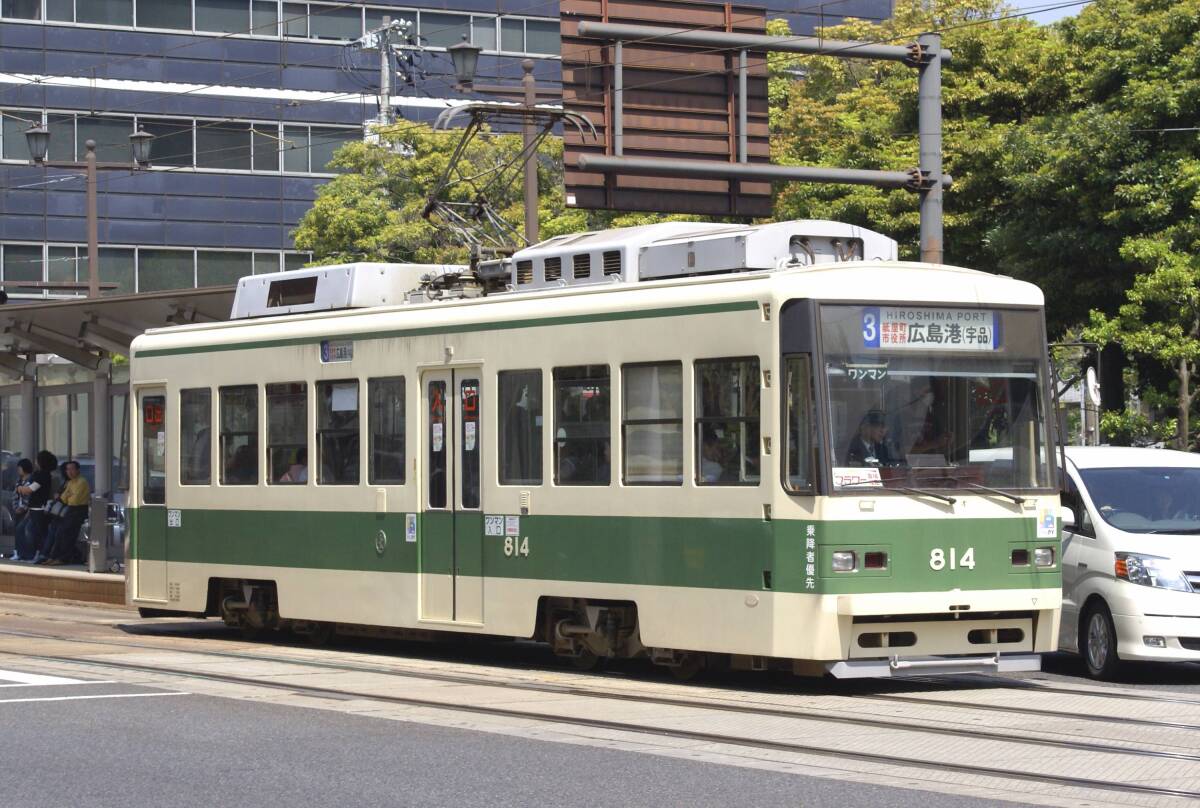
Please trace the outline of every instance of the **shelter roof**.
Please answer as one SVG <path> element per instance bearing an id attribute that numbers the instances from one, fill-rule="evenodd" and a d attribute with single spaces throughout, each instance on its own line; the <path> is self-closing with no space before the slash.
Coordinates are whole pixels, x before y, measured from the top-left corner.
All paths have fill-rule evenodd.
<path id="1" fill-rule="evenodd" d="M 235 286 L 214 287 L 28 303 L 12 301 L 0 308 L 0 371 L 22 376 L 31 371 L 31 358 L 38 353 L 55 354 L 76 364 L 93 369 L 98 367 L 107 354 L 128 354 L 131 341 L 147 329 L 177 324 L 224 321 L 229 319 L 235 291 Z"/>

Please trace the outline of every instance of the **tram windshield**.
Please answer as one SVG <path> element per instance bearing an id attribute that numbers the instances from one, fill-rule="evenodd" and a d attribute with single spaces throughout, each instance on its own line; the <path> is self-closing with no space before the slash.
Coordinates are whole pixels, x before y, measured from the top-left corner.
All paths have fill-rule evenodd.
<path id="1" fill-rule="evenodd" d="M 846 490 L 857 487 L 1042 489 L 1051 486 L 1043 397 L 1045 350 L 1040 313 L 1032 311 L 927 306 L 827 305 L 820 307 L 823 351 L 821 367 L 826 378 L 831 436 L 829 451 L 835 489 Z"/>

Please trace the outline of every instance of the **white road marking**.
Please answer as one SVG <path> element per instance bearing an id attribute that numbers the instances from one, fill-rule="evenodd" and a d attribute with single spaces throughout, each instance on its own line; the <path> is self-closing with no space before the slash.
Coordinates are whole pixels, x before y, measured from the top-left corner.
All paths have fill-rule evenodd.
<path id="1" fill-rule="evenodd" d="M 116 680 L 65 680 L 60 681 L 29 683 L 0 683 L 0 688 L 28 687 L 33 686 L 52 686 L 77 685 L 114 684 Z M 7 677 L 0 676 L 0 679 L 6 679 Z"/>
<path id="2" fill-rule="evenodd" d="M 175 691 L 158 692 L 123 694 L 106 694 L 51 697 L 39 697 L 8 699 L 0 699 L 0 704 L 13 703 L 66 701 L 77 700 L 89 700 L 123 698 L 130 698 L 149 697 L 190 695 L 190 693 Z"/>
<path id="3" fill-rule="evenodd" d="M 15 671 L 0 670 L 0 681 L 16 683 L 18 685 L 51 685 L 84 684 L 85 680 Z"/>

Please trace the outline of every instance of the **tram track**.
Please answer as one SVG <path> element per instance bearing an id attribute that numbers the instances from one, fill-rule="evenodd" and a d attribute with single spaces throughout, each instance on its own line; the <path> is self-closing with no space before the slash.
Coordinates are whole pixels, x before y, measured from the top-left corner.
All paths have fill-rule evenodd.
<path id="1" fill-rule="evenodd" d="M 1162 695 L 1138 693 L 1115 692 L 1108 688 L 1098 687 L 1094 689 L 1067 687 L 1027 680 L 1016 680 L 1001 676 L 993 676 L 981 674 L 967 674 L 967 681 L 978 682 L 988 687 L 1008 690 L 1045 692 L 1057 695 L 1069 695 L 1161 703 L 1179 704 L 1200 708 L 1200 699 L 1191 699 L 1170 695 Z M 910 680 L 935 684 L 937 680 L 922 678 Z"/>
<path id="2" fill-rule="evenodd" d="M 1200 792 L 1166 787 L 980 765 L 932 760 L 911 756 L 851 750 L 809 743 L 763 739 L 725 733 L 700 731 L 636 723 L 485 705 L 451 703 L 430 699 L 303 684 L 265 680 L 247 676 L 190 670 L 181 668 L 8 651 L 0 651 L 4 656 L 19 656 L 27 659 L 120 671 L 160 675 L 273 690 L 325 699 L 356 700 L 478 715 L 540 722 L 687 740 L 731 746 L 854 760 L 869 763 L 1001 778 L 1110 792 L 1198 799 Z M 1083 744 L 1074 747 L 1084 751 L 1095 751 Z M 909 728 L 913 732 L 923 732 L 926 728 Z M 686 705 L 704 708 L 704 704 Z"/>
<path id="3" fill-rule="evenodd" d="M 414 678 L 422 678 L 454 684 L 483 685 L 631 701 L 657 699 L 657 703 L 670 704 L 661 698 L 617 693 L 591 688 L 530 682 L 496 682 L 485 677 L 434 672 L 423 669 L 330 662 L 269 654 L 190 649 L 185 652 L 226 658 L 294 664 L 311 667 Z M 1200 731 L 1200 724 L 1122 716 L 1099 715 L 1010 705 L 995 705 L 979 702 L 957 702 L 904 694 L 855 694 L 833 694 L 878 701 L 937 707 L 953 710 L 979 709 L 984 711 L 1047 718 L 1175 730 Z M 683 699 L 676 706 L 702 706 L 734 712 L 756 712 L 769 715 L 775 709 L 781 717 L 805 718 L 873 726 L 891 726 L 894 722 L 853 717 L 829 716 L 819 712 L 807 712 L 793 708 L 765 707 L 755 708 L 734 704 Z M 994 739 L 1046 746 L 1061 745 L 1057 739 L 1017 738 L 993 732 Z M 1121 694 L 1095 693 L 1091 690 L 1038 687 L 1037 692 L 1050 693 L 1067 692 L 1074 695 L 1101 695 L 1108 698 L 1120 698 Z M 161 646 L 108 640 L 87 640 L 96 643 L 148 650 L 164 650 Z M 938 735 L 968 734 L 975 738 L 988 730 L 960 730 L 950 727 L 933 727 L 928 730 Z M 31 638 L 81 641 L 65 636 L 28 633 Z M 902 680 L 904 684 L 935 684 L 944 687 L 945 681 L 914 679 Z M 1125 747 L 1097 744 L 1097 751 L 1122 750 L 1126 754 L 1130 753 Z M 1131 701 L 1159 701 L 1152 696 L 1129 694 Z M 1200 760 L 1200 755 L 1179 754 L 1186 760 Z M 537 666 L 538 671 L 558 672 L 556 668 Z M 1178 701 L 1200 707 L 1200 703 L 1184 699 Z M 1004 679 L 997 678 L 998 687 L 1003 687 Z M 1020 685 L 1003 689 L 1021 690 Z M 17 632 L 0 631 L 0 636 Z"/>
<path id="4" fill-rule="evenodd" d="M 0 630 L 0 635 L 117 647 L 140 651 L 173 652 L 205 657 L 272 663 L 317 669 L 486 687 L 651 705 L 735 713 L 766 718 L 796 719 L 824 723 L 1007 743 L 1147 758 L 1200 762 L 1200 754 L 1123 746 L 1119 744 L 1043 737 L 1016 736 L 993 730 L 940 725 L 906 723 L 896 720 L 852 716 L 794 707 L 737 704 L 733 702 L 617 692 L 613 690 L 543 682 L 498 681 L 491 677 L 343 662 L 338 663 L 269 654 L 171 648 L 139 642 L 78 638 L 62 635 Z M 1084 714 L 980 704 L 960 704 L 934 699 L 909 698 L 905 696 L 859 694 L 850 697 L 875 700 L 898 701 L 919 705 L 1031 714 L 1041 717 L 1090 720 L 1112 724 L 1131 724 L 1171 730 L 1199 730 L 1200 725 Z M 62 662 L 73 662 L 69 658 L 51 657 Z"/>
<path id="5" fill-rule="evenodd" d="M 945 700 L 900 694 L 862 694 L 857 697 L 874 701 L 889 702 L 899 702 L 907 704 L 942 707 L 952 709 L 973 709 L 995 712 L 1022 714 L 1040 717 L 1133 725 L 1168 729 L 1191 730 L 1200 730 L 1200 724 L 1192 724 L 1154 719 L 1144 719 L 1128 716 L 1115 716 L 1093 715 L 1075 712 L 988 704 L 978 702 L 958 703 Z M 1199 703 L 1191 702 L 1195 706 L 1200 707 Z M 1083 691 L 1080 695 L 1091 695 Z"/>

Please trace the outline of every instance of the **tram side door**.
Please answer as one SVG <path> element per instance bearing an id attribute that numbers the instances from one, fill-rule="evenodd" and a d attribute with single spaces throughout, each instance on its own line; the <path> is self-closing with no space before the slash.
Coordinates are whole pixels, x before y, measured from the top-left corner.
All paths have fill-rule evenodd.
<path id="1" fill-rule="evenodd" d="M 419 537 L 421 618 L 425 619 L 480 624 L 483 618 L 481 471 L 482 372 L 480 368 L 458 368 L 427 373 L 421 378 L 425 420 L 422 438 L 423 480 L 422 523 Z"/>
<path id="2" fill-rule="evenodd" d="M 146 388 L 138 391 L 139 419 L 138 493 L 136 523 L 136 553 L 137 561 L 136 598 L 165 601 L 167 597 L 167 529 L 168 525 L 166 495 L 167 448 L 167 422 L 168 412 L 166 391 L 162 388 Z"/>

